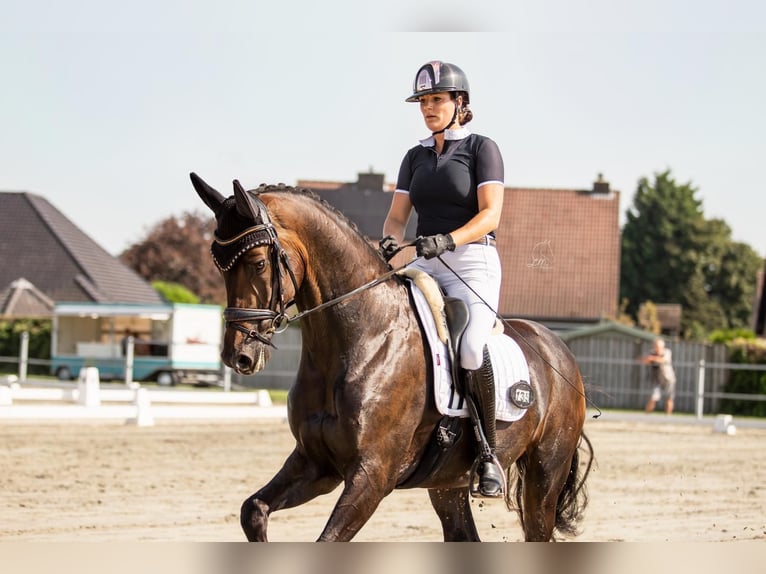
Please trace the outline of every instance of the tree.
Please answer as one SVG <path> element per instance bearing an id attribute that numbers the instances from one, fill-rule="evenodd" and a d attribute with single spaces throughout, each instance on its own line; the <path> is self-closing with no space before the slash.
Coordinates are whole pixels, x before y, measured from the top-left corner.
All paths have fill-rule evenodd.
<path id="1" fill-rule="evenodd" d="M 651 301 L 644 301 L 639 307 L 637 315 L 638 324 L 645 330 L 649 331 L 656 334 L 660 334 L 661 330 L 661 326 L 656 305 Z"/>
<path id="2" fill-rule="evenodd" d="M 199 297 L 203 302 L 221 304 L 225 303 L 225 291 L 223 281 L 213 261 L 209 251 L 216 222 L 211 218 L 197 213 L 185 212 L 179 217 L 170 217 L 160 222 L 151 228 L 143 240 L 131 246 L 120 255 L 121 260 L 146 280 L 152 282 L 159 281 L 181 285 Z"/>
<path id="3" fill-rule="evenodd" d="M 643 177 L 639 182 L 632 208 L 628 210 L 622 237 L 621 278 L 620 297 L 628 300 L 627 312 L 635 317 L 641 305 L 648 301 L 659 303 L 678 303 L 682 305 L 682 330 L 685 338 L 702 339 L 712 330 L 746 326 L 750 319 L 756 284 L 756 274 L 761 264 L 760 258 L 750 246 L 731 241 L 731 228 L 720 219 L 705 220 L 701 201 L 695 197 L 697 190 L 690 183 L 678 184 L 667 171 L 655 175 L 654 183 Z"/>
<path id="4" fill-rule="evenodd" d="M 756 296 L 756 283 L 755 279 L 762 265 L 762 259 L 754 249 L 745 243 L 731 241 L 726 243 L 724 248 L 718 255 L 717 265 L 709 269 L 710 296 L 721 302 L 726 311 L 729 329 L 752 328 L 752 320 L 753 306 Z"/>
<path id="5" fill-rule="evenodd" d="M 0 356 L 9 357 L 19 357 L 22 333 L 27 332 L 29 336 L 28 347 L 28 354 L 30 358 L 48 360 L 50 359 L 51 336 L 52 324 L 51 319 L 16 319 L 12 320 L 0 320 Z M 48 365 L 30 364 L 28 370 L 30 374 L 48 374 Z M 9 363 L 4 364 L 0 363 L 0 372 L 8 373 L 17 370 L 17 365 Z"/>

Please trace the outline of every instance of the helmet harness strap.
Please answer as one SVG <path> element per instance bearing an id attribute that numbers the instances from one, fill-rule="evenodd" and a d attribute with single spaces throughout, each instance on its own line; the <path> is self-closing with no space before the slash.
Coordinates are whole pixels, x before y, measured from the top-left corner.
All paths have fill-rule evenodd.
<path id="1" fill-rule="evenodd" d="M 454 125 L 458 115 L 458 111 L 461 106 L 458 103 L 458 96 L 451 100 L 455 102 L 455 107 L 452 118 L 448 124 L 443 128 L 437 131 L 432 132 L 433 136 L 440 134 L 451 128 Z"/>

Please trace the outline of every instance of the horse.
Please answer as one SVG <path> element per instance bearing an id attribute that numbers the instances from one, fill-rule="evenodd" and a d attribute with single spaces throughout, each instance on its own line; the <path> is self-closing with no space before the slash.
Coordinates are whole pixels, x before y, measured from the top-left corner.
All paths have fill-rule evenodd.
<path id="1" fill-rule="evenodd" d="M 471 510 L 470 471 L 476 452 L 475 438 L 466 419 L 460 419 L 458 436 L 443 464 L 413 480 L 442 417 L 435 407 L 427 348 L 408 288 L 355 224 L 308 189 L 266 184 L 248 191 L 235 179 L 233 196 L 226 197 L 191 172 L 192 187 L 215 216 L 217 225 L 211 252 L 222 275 L 227 293 L 222 361 L 239 374 L 252 374 L 262 369 L 270 355 L 273 336 L 293 321 L 301 322 L 302 350 L 296 378 L 287 395 L 288 423 L 297 444 L 271 481 L 243 501 L 239 521 L 248 541 L 266 541 L 270 513 L 300 505 L 344 485 L 318 541 L 349 541 L 358 533 L 387 494 L 398 488 L 424 487 L 441 523 L 444 541 L 480 541 Z M 504 497 L 509 508 L 517 512 L 526 541 L 549 541 L 576 535 L 588 498 L 585 486 L 594 452 L 583 430 L 587 410 L 582 379 L 573 355 L 557 335 L 540 324 L 525 320 L 509 320 L 505 328 L 508 335 L 519 340 L 537 388 L 536 400 L 521 419 L 510 423 L 497 422 L 497 456 L 508 478 L 515 463 L 515 505 L 507 488 Z M 581 465 L 578 451 L 588 449 L 589 459 Z"/>

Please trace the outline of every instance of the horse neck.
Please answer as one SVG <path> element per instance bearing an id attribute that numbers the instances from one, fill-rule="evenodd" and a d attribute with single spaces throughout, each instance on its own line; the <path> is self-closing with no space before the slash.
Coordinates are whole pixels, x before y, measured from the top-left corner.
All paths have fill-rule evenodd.
<path id="1" fill-rule="evenodd" d="M 285 226 L 292 230 L 299 245 L 295 251 L 302 253 L 303 276 L 295 299 L 302 312 L 344 295 L 384 274 L 388 269 L 369 246 L 364 238 L 339 216 L 321 205 L 317 205 L 307 199 L 301 203 L 301 209 L 290 209 L 289 213 L 295 218 L 292 222 L 284 221 Z M 326 332 L 321 336 L 347 336 L 351 333 L 367 327 L 364 320 L 364 308 L 372 304 L 384 289 L 383 285 L 360 292 L 340 303 L 308 317 L 303 325 L 321 332 L 331 324 L 343 325 L 343 329 L 332 329 L 336 333 Z M 354 321 L 352 316 L 360 316 L 360 320 Z"/>

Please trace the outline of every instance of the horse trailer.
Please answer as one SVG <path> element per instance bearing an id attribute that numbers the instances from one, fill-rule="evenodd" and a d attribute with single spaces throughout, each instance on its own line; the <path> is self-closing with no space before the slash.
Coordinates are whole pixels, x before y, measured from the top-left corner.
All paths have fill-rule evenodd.
<path id="1" fill-rule="evenodd" d="M 56 303 L 54 310 L 51 349 L 51 372 L 61 380 L 75 379 L 83 367 L 98 367 L 101 380 L 117 380 L 155 381 L 163 386 L 184 383 L 203 385 L 218 385 L 222 379 L 220 352 L 223 328 L 221 307 L 216 305 L 180 304 L 111 304 L 79 303 Z"/>

